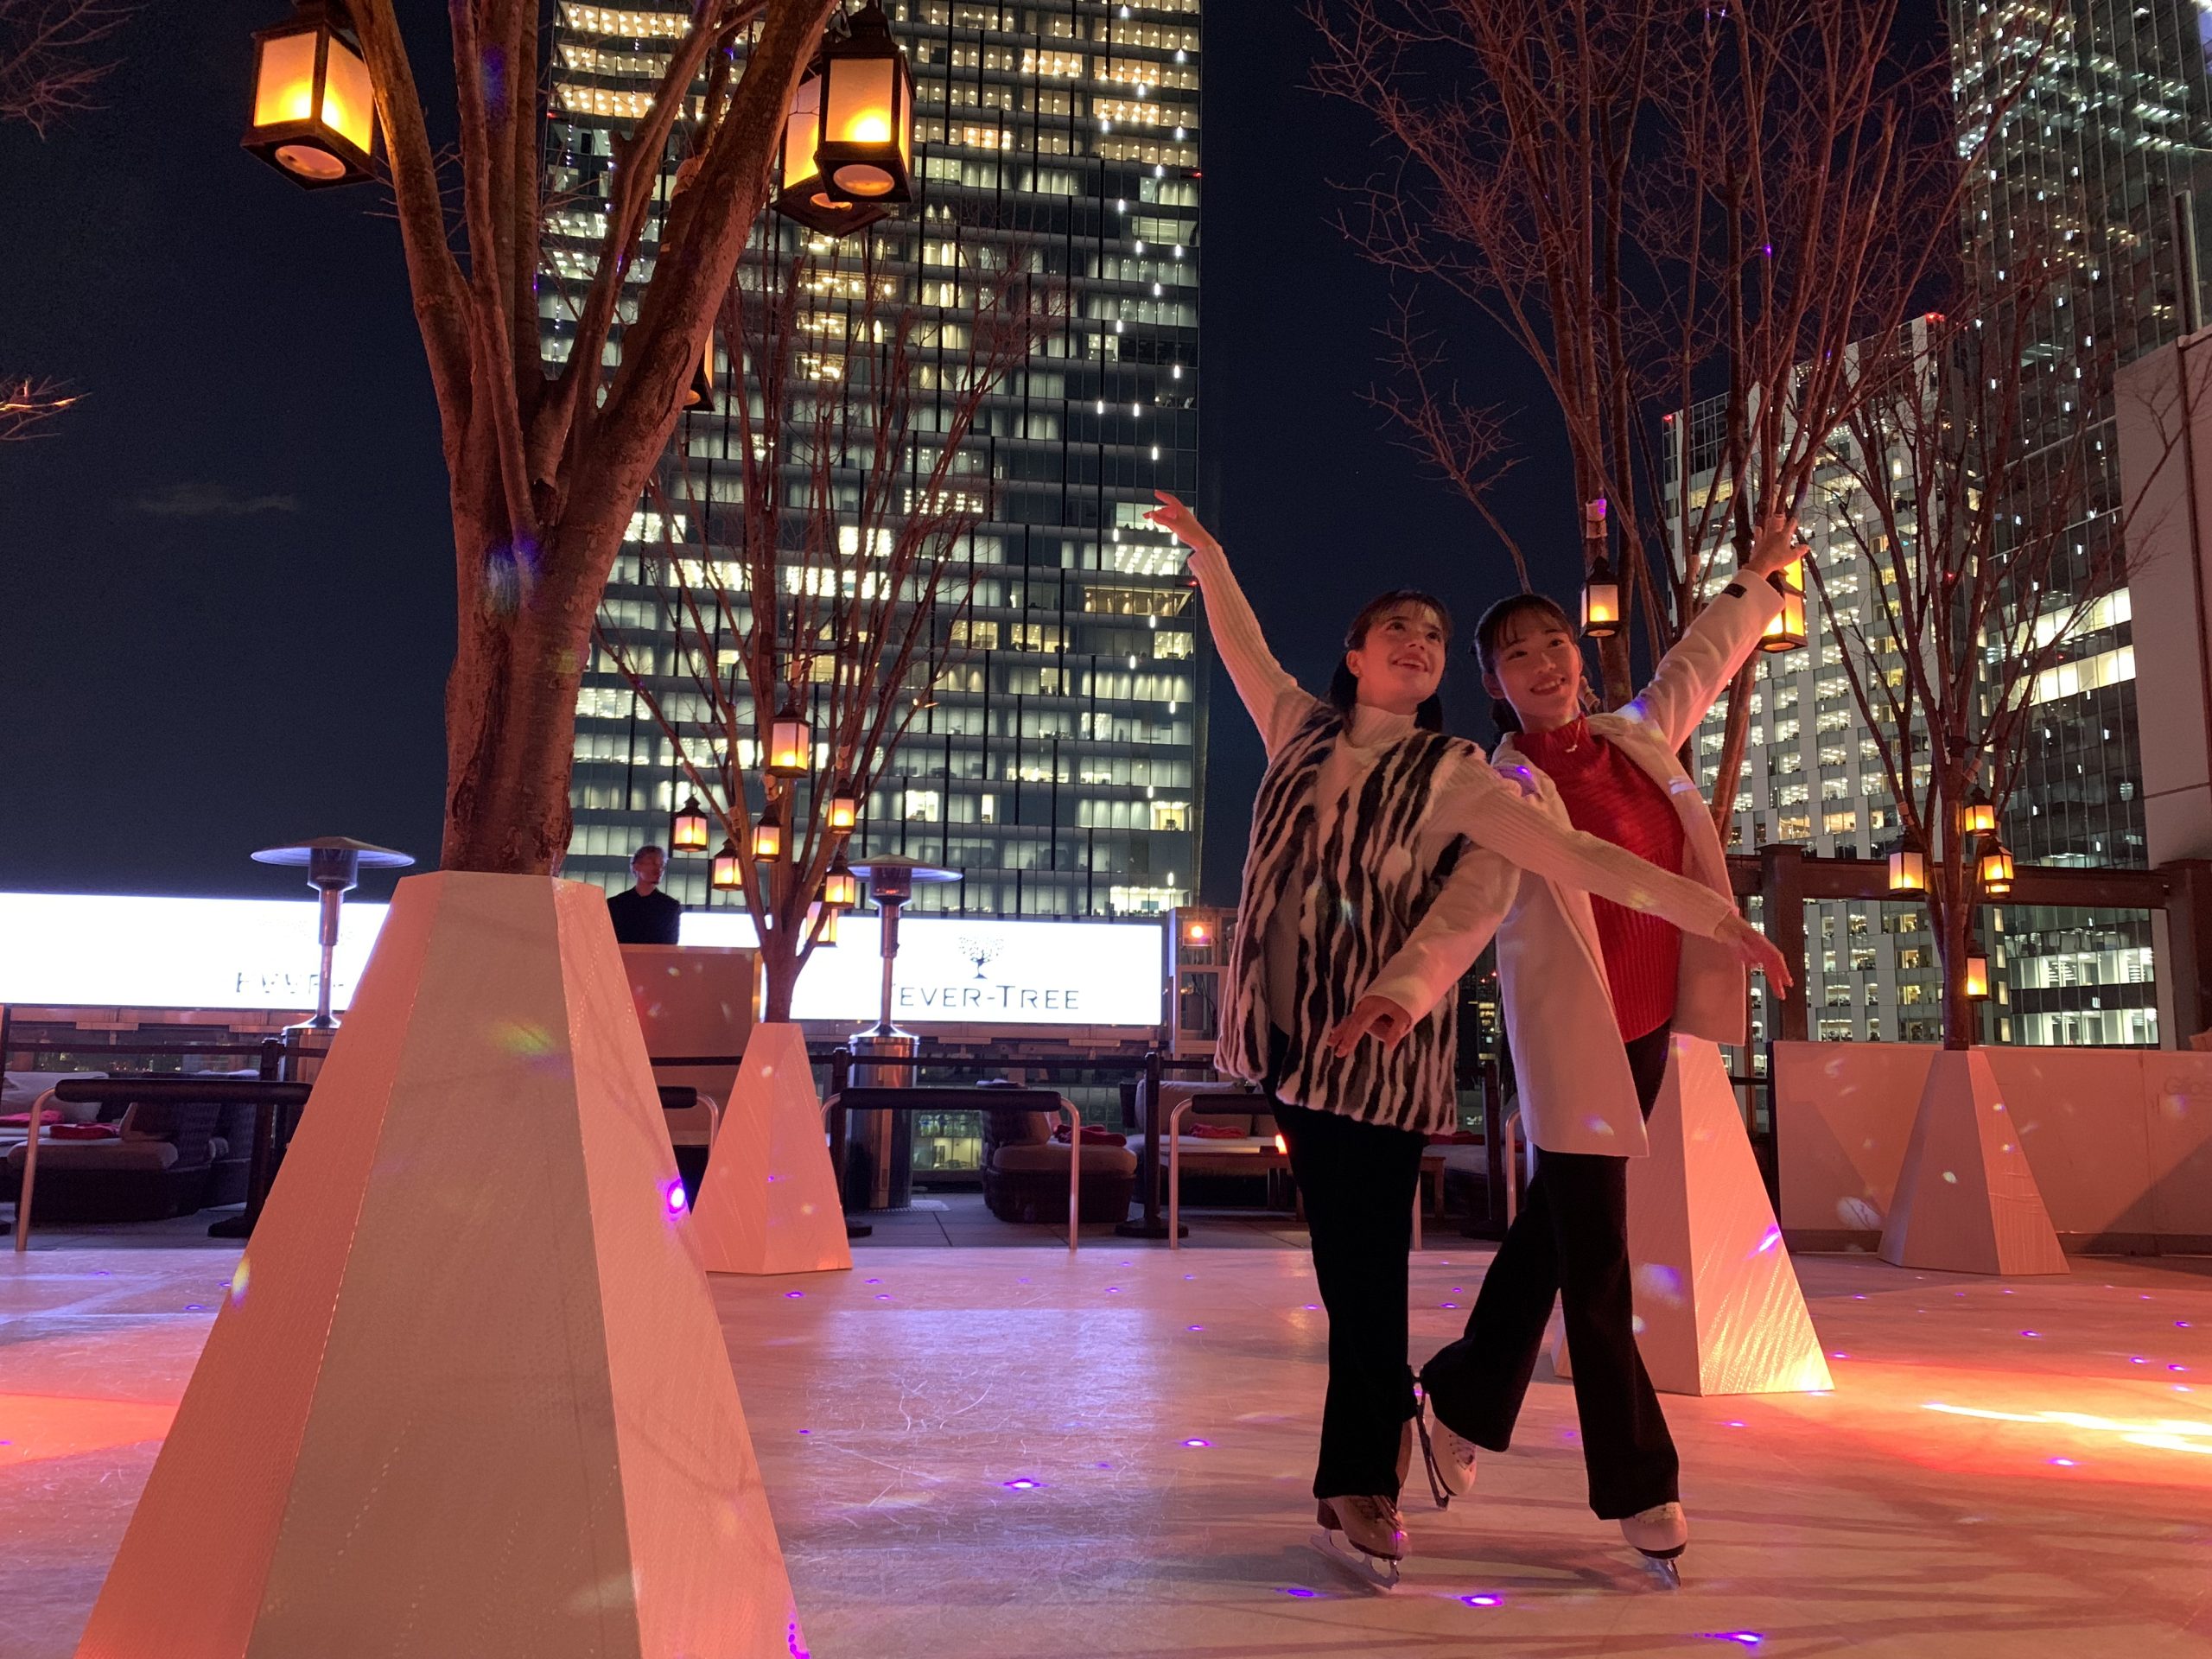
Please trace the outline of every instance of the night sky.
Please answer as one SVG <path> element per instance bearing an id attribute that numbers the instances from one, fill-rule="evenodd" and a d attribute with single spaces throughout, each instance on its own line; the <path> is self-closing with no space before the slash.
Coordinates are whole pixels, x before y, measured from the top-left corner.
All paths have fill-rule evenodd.
<path id="1" fill-rule="evenodd" d="M 254 847 L 334 832 L 435 856 L 442 793 L 442 689 L 452 648 L 452 555 L 435 415 L 388 209 L 373 189 L 304 194 L 238 149 L 253 29 L 284 15 L 281 0 L 200 0 L 150 8 L 124 33 L 103 107 L 40 140 L 18 127 L 0 131 L 0 245 L 9 249 L 0 368 L 67 376 L 86 396 L 49 438 L 0 448 L 0 888 L 282 896 L 297 877 L 246 861 Z M 1319 690 L 1351 613 L 1381 588 L 1424 586 L 1445 596 L 1465 626 L 1513 578 L 1503 555 L 1448 488 L 1424 474 L 1366 405 L 1391 287 L 1332 227 L 1337 186 L 1382 164 L 1361 115 L 1304 91 L 1313 37 L 1281 0 L 1209 0 L 1206 23 L 1201 411 L 1207 507 L 1285 664 Z M 1540 386 L 1503 343 L 1459 314 L 1454 336 L 1465 393 L 1522 410 L 1530 449 L 1503 504 L 1550 589 L 1569 592 L 1575 550 L 1547 525 L 1572 524 L 1563 455 Z M 1215 673 L 1204 896 L 1232 902 L 1260 747 L 1224 676 Z M 442 10 L 417 4 L 416 72 L 439 121 L 449 82 Z M 1445 696 L 1453 728 L 1488 739 L 1471 663 L 1456 650 Z"/>

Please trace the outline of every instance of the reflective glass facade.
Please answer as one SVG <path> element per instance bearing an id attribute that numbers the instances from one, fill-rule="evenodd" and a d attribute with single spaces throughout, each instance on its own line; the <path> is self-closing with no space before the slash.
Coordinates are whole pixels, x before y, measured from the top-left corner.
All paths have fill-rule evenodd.
<path id="1" fill-rule="evenodd" d="M 988 515 L 957 552 L 974 605 L 961 629 L 969 653 L 939 682 L 866 804 L 854 854 L 897 852 L 962 871 L 961 883 L 919 890 L 914 909 L 1072 917 L 1157 913 L 1188 899 L 1196 886 L 1205 740 L 1203 635 L 1179 550 L 1141 522 L 1156 489 L 1197 491 L 1199 22 L 1195 3 L 1132 6 L 1076 0 L 1001 6 L 893 0 L 887 9 L 916 74 L 916 201 L 869 232 L 835 244 L 766 214 L 747 257 L 780 261 L 805 246 L 825 317 L 852 283 L 890 283 L 897 303 L 931 314 L 945 302 L 966 253 L 983 243 L 1019 256 L 1067 285 L 1071 323 L 992 397 L 968 445 L 971 468 L 989 477 Z M 618 9 L 563 3 L 556 10 L 556 210 L 549 218 L 548 266 L 572 282 L 592 269 L 611 159 L 610 136 L 643 107 L 690 9 L 668 3 Z M 665 841 L 678 791 L 671 748 L 612 664 L 595 661 L 581 697 L 569 874 L 622 887 L 632 846 Z M 605 602 L 632 636 L 663 614 L 643 543 L 661 542 L 658 517 L 642 510 Z M 678 526 L 682 540 L 713 550 L 726 421 L 688 415 L 679 433 L 692 491 L 709 480 L 703 524 Z M 708 900 L 704 858 L 677 860 L 667 886 L 689 904 Z M 563 302 L 555 294 L 543 303 L 549 353 L 565 351 Z"/>

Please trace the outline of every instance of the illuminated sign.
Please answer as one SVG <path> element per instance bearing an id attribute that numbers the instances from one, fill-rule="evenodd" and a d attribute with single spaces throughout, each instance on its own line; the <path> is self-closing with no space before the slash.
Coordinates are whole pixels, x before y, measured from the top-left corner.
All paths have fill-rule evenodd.
<path id="1" fill-rule="evenodd" d="M 909 916 L 901 922 L 893 1001 L 893 1020 L 912 1027 L 939 1022 L 1156 1027 L 1163 1014 L 1162 933 L 1160 924 L 1142 922 L 1071 922 Z M 841 919 L 836 948 L 816 950 L 800 979 L 793 1001 L 795 1019 L 867 1022 L 880 1012 L 881 969 L 879 923 L 872 913 L 855 912 Z M 681 940 L 686 945 L 746 946 L 756 942 L 749 916 L 740 911 L 690 911 L 683 917 Z"/>
<path id="2" fill-rule="evenodd" d="M 316 900 L 264 900 L 0 893 L 0 1002 L 34 1006 L 306 1011 L 315 1007 L 319 967 Z M 893 1018 L 903 1022 L 1156 1027 L 1164 1009 L 1160 924 L 910 917 L 902 923 L 894 991 Z M 798 1019 L 863 1024 L 878 1015 L 880 988 L 878 922 L 872 913 L 845 916 L 836 949 L 817 950 L 799 981 L 793 1013 Z M 345 906 L 334 969 L 333 1007 L 346 1007 L 384 919 L 385 905 L 363 902 Z M 755 943 L 750 919 L 741 909 L 686 912 L 680 938 L 686 945 L 745 946 Z"/>

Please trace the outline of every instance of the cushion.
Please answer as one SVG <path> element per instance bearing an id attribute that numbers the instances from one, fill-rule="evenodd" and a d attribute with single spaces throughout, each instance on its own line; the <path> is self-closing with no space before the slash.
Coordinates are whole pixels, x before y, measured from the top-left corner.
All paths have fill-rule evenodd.
<path id="1" fill-rule="evenodd" d="M 993 1168 L 1002 1173 L 1056 1173 L 1065 1180 L 1070 1152 L 1066 1143 L 1002 1145 L 993 1156 Z M 1137 1157 L 1124 1147 L 1114 1147 L 1086 1141 L 1082 1149 L 1080 1170 L 1085 1177 L 1094 1173 L 1135 1174 Z"/>
<path id="2" fill-rule="evenodd" d="M 165 1141 L 106 1141 L 94 1142 L 61 1142 L 41 1146 L 39 1166 L 41 1173 L 60 1168 L 89 1171 L 165 1171 L 178 1162 L 178 1147 Z M 17 1146 L 8 1154 L 10 1167 L 19 1173 L 24 1166 L 26 1148 Z"/>
<path id="3" fill-rule="evenodd" d="M 0 1084 L 0 1117 L 14 1116 L 25 1124 L 33 1103 L 47 1094 L 57 1082 L 66 1078 L 101 1078 L 109 1075 L 103 1071 L 57 1072 L 7 1072 Z M 50 1098 L 43 1100 L 44 1109 L 60 1113 L 60 1121 L 68 1122 L 88 1122 L 97 1121 L 101 1108 L 96 1103 L 66 1102 Z"/>
<path id="4" fill-rule="evenodd" d="M 113 1141 L 119 1139 L 119 1126 L 114 1123 L 66 1123 L 54 1126 L 49 1132 L 49 1140 L 56 1141 Z"/>

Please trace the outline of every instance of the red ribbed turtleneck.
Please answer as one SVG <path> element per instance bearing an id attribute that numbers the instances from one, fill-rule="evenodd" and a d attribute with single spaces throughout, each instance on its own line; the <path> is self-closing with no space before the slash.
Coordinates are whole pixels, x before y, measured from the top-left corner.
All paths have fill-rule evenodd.
<path id="1" fill-rule="evenodd" d="M 1513 741 L 1523 755 L 1553 780 L 1576 829 L 1611 842 L 1669 873 L 1681 872 L 1686 840 L 1680 817 L 1659 785 L 1617 747 L 1592 732 L 1584 718 L 1548 732 L 1516 734 Z M 1681 950 L 1681 932 L 1669 922 L 1592 895 L 1592 903 L 1612 1001 L 1623 1038 L 1633 1039 L 1670 1020 L 1675 1012 Z"/>

